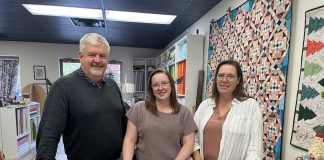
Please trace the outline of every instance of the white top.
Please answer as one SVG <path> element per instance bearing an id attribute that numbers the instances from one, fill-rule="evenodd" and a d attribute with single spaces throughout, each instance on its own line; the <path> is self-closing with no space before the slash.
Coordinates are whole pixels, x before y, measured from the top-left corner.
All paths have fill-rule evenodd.
<path id="1" fill-rule="evenodd" d="M 228 114 L 224 122 L 222 129 L 222 136 L 220 144 L 220 148 L 218 160 L 261 160 L 263 152 L 263 143 L 262 139 L 263 135 L 263 118 L 261 110 L 258 103 L 254 99 L 250 98 L 242 102 L 236 99 L 232 101 L 231 109 Z M 201 149 L 200 150 L 200 157 L 204 160 L 203 151 L 203 136 L 204 128 L 214 111 L 213 108 L 216 106 L 214 98 L 208 98 L 201 103 L 199 107 L 194 116 L 194 119 L 196 123 L 198 128 L 198 132 L 196 132 L 194 151 Z"/>

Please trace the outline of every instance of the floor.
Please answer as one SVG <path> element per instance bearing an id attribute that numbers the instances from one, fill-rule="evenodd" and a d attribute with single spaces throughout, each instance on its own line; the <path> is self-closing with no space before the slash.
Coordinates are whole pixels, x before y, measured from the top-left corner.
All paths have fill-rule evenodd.
<path id="1" fill-rule="evenodd" d="M 64 146 L 62 139 L 61 139 L 58 145 L 56 157 L 56 160 L 67 160 L 67 156 L 65 155 Z M 20 160 L 35 160 L 36 158 L 36 149 L 34 149 L 32 150 L 22 157 L 18 159 Z"/>
<path id="2" fill-rule="evenodd" d="M 56 160 L 67 160 L 67 158 L 64 151 L 64 147 L 62 139 L 61 139 L 58 145 L 57 153 L 56 156 Z M 34 149 L 32 150 L 25 155 L 18 160 L 35 160 L 36 158 L 36 149 Z"/>

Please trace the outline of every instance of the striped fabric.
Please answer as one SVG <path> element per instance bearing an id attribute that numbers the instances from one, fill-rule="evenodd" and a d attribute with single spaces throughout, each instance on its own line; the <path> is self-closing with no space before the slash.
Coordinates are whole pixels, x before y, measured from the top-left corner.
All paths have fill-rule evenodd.
<path id="1" fill-rule="evenodd" d="M 242 102 L 241 102 L 236 99 L 233 99 L 231 109 L 223 125 L 222 136 L 220 146 L 219 156 L 218 160 L 261 160 L 263 152 L 263 144 L 262 140 L 263 132 L 263 120 L 262 113 L 257 102 L 254 99 L 250 98 Z M 197 125 L 198 129 L 195 139 L 195 145 L 194 149 L 195 151 L 200 149 L 200 155 L 203 160 L 203 131 L 205 126 L 213 113 L 213 108 L 216 106 L 214 98 L 209 98 L 201 103 L 198 109 L 195 114 L 194 119 Z"/>

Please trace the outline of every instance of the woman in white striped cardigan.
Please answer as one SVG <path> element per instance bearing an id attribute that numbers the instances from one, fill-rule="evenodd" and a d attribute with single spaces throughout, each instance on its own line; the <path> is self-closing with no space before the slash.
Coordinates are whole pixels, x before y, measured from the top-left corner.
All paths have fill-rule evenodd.
<path id="1" fill-rule="evenodd" d="M 263 144 L 262 140 L 263 132 L 263 121 L 262 112 L 257 101 L 245 94 L 243 84 L 243 75 L 239 63 L 233 60 L 229 60 L 220 62 L 216 69 L 213 83 L 212 96 L 201 103 L 195 114 L 194 119 L 198 127 L 198 131 L 195 136 L 195 144 L 193 156 L 194 160 L 257 160 L 261 160 L 263 152 Z"/>

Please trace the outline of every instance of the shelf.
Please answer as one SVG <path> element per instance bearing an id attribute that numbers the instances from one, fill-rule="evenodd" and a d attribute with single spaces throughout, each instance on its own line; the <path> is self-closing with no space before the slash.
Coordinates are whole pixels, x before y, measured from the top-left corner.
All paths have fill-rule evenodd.
<path id="1" fill-rule="evenodd" d="M 34 141 L 30 143 L 30 148 L 35 148 L 36 146 L 36 141 Z"/>
<path id="2" fill-rule="evenodd" d="M 24 132 L 26 133 L 19 134 L 17 137 L 17 139 L 19 139 L 26 136 L 30 134 L 30 132 Z"/>
<path id="3" fill-rule="evenodd" d="M 22 105 L 10 105 L 5 107 L 12 108 L 16 108 L 17 109 L 22 108 L 26 108 L 26 106 Z"/>
<path id="4" fill-rule="evenodd" d="M 40 119 L 40 103 L 29 103 L 31 104 L 19 105 L 15 105 L 4 107 L 0 107 L 0 114 L 1 112 L 0 121 L 5 123 L 6 125 L 0 126 L 1 133 L 4 138 L 0 141 L 2 146 L 1 148 L 4 152 L 7 160 L 14 159 L 20 159 L 23 155 L 27 153 L 33 148 L 30 147 L 35 147 L 34 143 L 35 143 L 38 128 Z"/>
<path id="5" fill-rule="evenodd" d="M 28 112 L 31 114 L 29 115 L 37 114 L 38 114 L 38 113 L 37 109 L 36 111 L 32 111 Z"/>
<path id="6" fill-rule="evenodd" d="M 175 64 L 175 59 L 172 59 L 168 61 L 167 62 L 165 65 L 165 67 L 167 67 Z"/>
<path id="7" fill-rule="evenodd" d="M 37 116 L 30 116 L 30 119 L 32 119 L 40 117 L 40 115 L 35 115 Z"/>
<path id="8" fill-rule="evenodd" d="M 196 102 L 196 95 L 190 93 L 197 93 L 197 87 L 199 70 L 203 67 L 203 50 L 204 36 L 200 35 L 194 35 L 188 34 L 175 43 L 169 48 L 164 51 L 157 57 L 161 63 L 163 68 L 167 69 L 172 76 L 176 84 L 175 83 L 176 92 L 179 103 L 186 106 L 191 110 L 195 108 Z M 169 60 L 172 59 L 172 61 Z"/>
<path id="9" fill-rule="evenodd" d="M 182 58 L 184 59 L 181 59 L 177 61 L 176 62 L 176 63 L 180 63 L 186 60 L 186 58 Z"/>
<path id="10" fill-rule="evenodd" d="M 23 147 L 23 149 L 18 151 L 18 156 L 21 157 L 30 151 L 29 150 L 30 147 L 27 143 L 24 149 Z"/>

